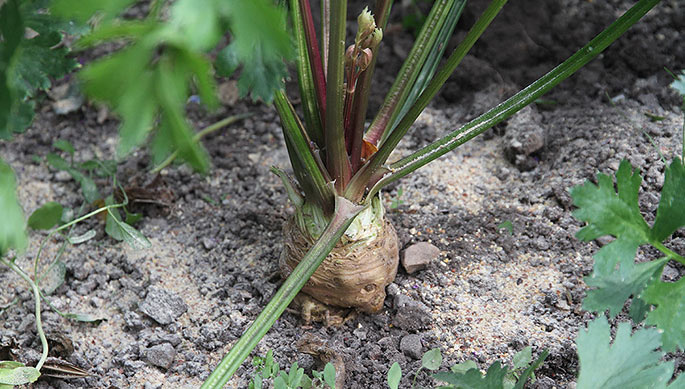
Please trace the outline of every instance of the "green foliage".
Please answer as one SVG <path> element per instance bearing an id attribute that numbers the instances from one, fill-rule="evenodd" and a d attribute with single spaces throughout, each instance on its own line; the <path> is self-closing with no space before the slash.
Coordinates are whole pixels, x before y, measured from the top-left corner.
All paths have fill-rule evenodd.
<path id="1" fill-rule="evenodd" d="M 0 361 L 0 389 L 11 388 L 16 385 L 23 385 L 34 382 L 39 378 L 40 372 L 36 369 L 32 367 L 26 367 L 23 363 L 12 361 Z"/>
<path id="2" fill-rule="evenodd" d="M 542 352 L 535 361 L 532 361 L 532 348 L 528 346 L 513 356 L 513 366 L 511 370 L 506 366 L 502 366 L 501 362 L 497 361 L 488 368 L 485 375 L 482 374 L 474 361 L 467 361 L 463 363 L 452 366 L 449 372 L 440 372 L 433 375 L 435 379 L 450 384 L 447 386 L 440 386 L 440 388 L 449 389 L 522 389 L 531 376 L 534 382 L 534 376 L 533 372 L 540 367 L 548 355 L 547 351 Z"/>
<path id="3" fill-rule="evenodd" d="M 217 45 L 228 28 L 232 34 L 232 42 L 217 56 L 217 68 L 222 75 L 231 75 L 240 65 L 249 64 L 242 69 L 239 84 L 242 96 L 251 91 L 253 99 L 261 98 L 269 103 L 273 98 L 273 90 L 279 87 L 287 73 L 284 61 L 291 58 L 293 50 L 285 30 L 284 12 L 266 0 L 249 1 L 187 0 L 176 1 L 170 7 L 169 20 L 162 20 L 158 15 L 158 8 L 154 7 L 145 20 L 122 20 L 118 16 L 134 2 L 129 0 L 89 2 L 88 6 L 77 0 L 57 0 L 51 10 L 59 16 L 85 21 L 97 14 L 101 18 L 100 25 L 77 43 L 81 47 L 88 47 L 102 42 L 125 39 L 129 44 L 120 51 L 87 65 L 79 75 L 85 82 L 85 91 L 91 98 L 108 103 L 121 116 L 120 141 L 117 151 L 119 157 L 123 157 L 150 138 L 154 164 L 158 164 L 174 153 L 198 171 L 205 172 L 209 169 L 209 158 L 204 150 L 193 137 L 193 132 L 185 116 L 185 105 L 194 87 L 204 104 L 211 109 L 218 105 L 212 66 L 206 53 Z"/>
<path id="4" fill-rule="evenodd" d="M 661 334 L 657 329 L 651 328 L 639 329 L 631 336 L 631 324 L 626 322 L 619 323 L 615 338 L 612 345 L 610 327 L 605 317 L 601 316 L 588 324 L 587 330 L 581 330 L 578 335 L 577 344 L 580 367 L 580 372 L 577 384 L 578 389 L 601 388 L 611 389 L 638 388 L 666 388 L 674 370 L 674 362 L 659 362 L 665 353 L 656 350 L 660 347 Z M 675 383 L 668 388 L 677 388 Z"/>
<path id="5" fill-rule="evenodd" d="M 391 367 L 388 371 L 387 376 L 387 382 L 390 389 L 398 389 L 401 379 L 402 375 L 402 371 L 398 362 L 394 362 Z"/>
<path id="6" fill-rule="evenodd" d="M 682 278 L 676 282 L 669 283 L 658 281 L 653 283 L 646 288 L 641 296 L 648 303 L 657 307 L 649 312 L 647 317 L 646 324 L 650 325 L 654 325 L 663 330 L 662 339 L 662 348 L 666 351 L 674 351 L 678 348 L 682 349 L 685 344 L 685 278 Z"/>
<path id="7" fill-rule="evenodd" d="M 0 258 L 4 256 L 10 249 L 22 250 L 27 246 L 26 227 L 23 211 L 16 197 L 16 182 L 14 174 L 10 166 L 0 159 L 0 208 L 2 211 L 2 223 L 0 223 Z"/>
<path id="8" fill-rule="evenodd" d="M 273 379 L 273 389 L 294 389 L 301 388 L 305 389 L 314 388 L 324 388 L 324 383 L 330 388 L 335 389 L 335 367 L 330 362 L 325 365 L 323 372 L 317 371 L 312 371 L 313 379 L 304 373 L 304 369 L 300 367 L 294 361 L 287 373 L 278 366 L 278 362 L 274 361 L 272 349 L 266 353 L 266 357 L 255 357 L 252 361 L 255 371 L 248 385 L 248 389 L 263 389 L 266 380 Z"/>
<path id="9" fill-rule="evenodd" d="M 278 363 L 273 360 L 273 350 L 270 349 L 265 357 L 258 356 L 253 359 L 252 363 L 255 368 L 255 371 L 248 385 L 248 389 L 262 389 L 267 380 L 273 380 L 273 389 L 296 389 L 325 388 L 324 384 L 333 389 L 335 389 L 335 367 L 330 363 L 326 364 L 323 372 L 317 371 L 312 371 L 313 379 L 304 373 L 304 369 L 299 367 L 296 361 L 291 366 L 287 374 L 285 370 L 281 370 Z"/>
<path id="10" fill-rule="evenodd" d="M 25 1 L 7 0 L 0 9 L 0 43 L 0 139 L 9 139 L 13 133 L 25 130 L 32 123 L 38 92 L 51 88 L 51 78 L 58 79 L 79 67 L 78 63 L 68 55 L 70 50 L 63 42 L 65 32 L 72 34 L 79 34 L 85 31 L 83 27 L 74 23 L 57 20 L 45 12 L 47 0 L 29 0 Z"/>
<path id="11" fill-rule="evenodd" d="M 616 193 L 612 178 L 603 174 L 598 174 L 598 186 L 588 182 L 571 190 L 574 204 L 580 208 L 573 215 L 589 224 L 576 234 L 580 239 L 591 240 L 603 235 L 611 235 L 617 238 L 594 254 L 595 262 L 593 274 L 584 281 L 592 288 L 583 303 L 585 309 L 598 312 L 608 309 L 611 317 L 619 313 L 626 301 L 633 296 L 631 316 L 640 321 L 647 313 L 647 324 L 651 324 L 664 331 L 664 349 L 670 351 L 685 348 L 685 326 L 683 322 L 682 310 L 685 293 L 682 282 L 666 283 L 659 281 L 663 268 L 670 259 L 685 263 L 685 258 L 664 246 L 661 242 L 685 225 L 685 173 L 685 167 L 677 157 L 665 170 L 665 178 L 656 217 L 652 228 L 645 222 L 638 207 L 638 192 L 642 177 L 634 171 L 628 161 L 622 161 L 616 174 Z M 636 264 L 634 258 L 638 247 L 648 243 L 661 251 L 666 257 L 660 259 Z M 655 310 L 649 310 L 650 305 L 656 306 Z"/>
<path id="12" fill-rule="evenodd" d="M 33 229 L 42 230 L 46 230 L 55 226 L 61 219 L 63 211 L 63 207 L 59 203 L 53 202 L 48 202 L 32 213 L 28 220 L 28 226 Z"/>

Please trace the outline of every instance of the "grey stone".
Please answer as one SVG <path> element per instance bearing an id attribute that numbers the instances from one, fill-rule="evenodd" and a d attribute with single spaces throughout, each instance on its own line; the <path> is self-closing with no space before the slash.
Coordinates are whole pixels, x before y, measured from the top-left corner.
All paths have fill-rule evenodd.
<path id="1" fill-rule="evenodd" d="M 400 349 L 405 355 L 414 359 L 420 359 L 422 356 L 422 350 L 423 348 L 420 336 L 415 334 L 411 334 L 403 337 L 400 342 Z"/>
<path id="2" fill-rule="evenodd" d="M 438 258 L 440 254 L 440 250 L 435 246 L 426 242 L 419 242 L 408 247 L 404 252 L 402 259 L 402 264 L 407 273 L 411 274 L 426 267 L 430 262 Z"/>
<path id="3" fill-rule="evenodd" d="M 427 327 L 431 321 L 430 310 L 426 305 L 420 302 L 416 301 L 405 295 L 397 295 L 394 300 L 394 305 L 396 312 L 393 318 L 392 324 L 397 327 L 409 331 L 416 331 Z"/>
<path id="4" fill-rule="evenodd" d="M 148 362 L 153 365 L 164 369 L 168 369 L 173 362 L 176 355 L 176 351 L 172 345 L 168 343 L 163 343 L 158 345 L 153 346 L 145 350 L 145 356 Z"/>
<path id="5" fill-rule="evenodd" d="M 158 287 L 150 287 L 145 299 L 140 305 L 140 310 L 160 324 L 168 324 L 180 316 L 187 311 L 187 306 L 184 302 L 183 299 L 174 293 Z"/>

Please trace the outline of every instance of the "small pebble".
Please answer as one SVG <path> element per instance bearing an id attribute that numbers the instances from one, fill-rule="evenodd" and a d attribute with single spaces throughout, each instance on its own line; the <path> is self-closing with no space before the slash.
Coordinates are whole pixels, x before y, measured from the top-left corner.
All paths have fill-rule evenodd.
<path id="1" fill-rule="evenodd" d="M 415 334 L 411 334 L 403 337 L 400 342 L 400 349 L 405 355 L 414 359 L 420 359 L 422 356 L 422 346 L 421 337 Z"/>

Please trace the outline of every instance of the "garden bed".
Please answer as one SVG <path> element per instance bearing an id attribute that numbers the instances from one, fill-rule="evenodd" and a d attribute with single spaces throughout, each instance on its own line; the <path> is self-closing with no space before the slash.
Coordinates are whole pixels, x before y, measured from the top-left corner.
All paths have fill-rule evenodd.
<path id="1" fill-rule="evenodd" d="M 410 275 L 401 269 L 394 284 L 389 285 L 384 310 L 376 315 L 361 314 L 339 327 L 305 326 L 297 314 L 287 311 L 257 347 L 258 355 L 272 349 L 281 366 L 297 361 L 305 369 L 317 368 L 317 358 L 298 351 L 297 342 L 307 333 L 319 338 L 344 360 L 347 388 L 383 387 L 390 364 L 400 362 L 407 386 L 421 362 L 417 355 L 437 346 L 443 351 L 443 368 L 471 358 L 483 368 L 498 359 L 506 361 L 525 346 L 532 345 L 534 355 L 549 349 L 550 355 L 536 375 L 538 388 L 567 387 L 577 375 L 576 334 L 593 316 L 580 308 L 586 287 L 582 280 L 592 269 L 592 255 L 604 242 L 582 243 L 573 236 L 583 224 L 573 218 L 568 188 L 593 178 L 597 171 L 614 173 L 624 157 L 644 173 L 640 207 L 648 221 L 653 220 L 663 179 L 662 153 L 668 160 L 681 152 L 683 118 L 665 66 L 675 71 L 685 67 L 685 9 L 675 1 L 665 1 L 596 60 L 539 102 L 438 161 L 402 180 L 382 196 L 400 238 L 401 250 L 418 242 L 428 242 L 440 249 L 440 256 L 425 269 Z M 85 312 L 107 318 L 97 324 L 68 321 L 44 307 L 43 323 L 61 358 L 89 371 L 94 376 L 79 380 L 41 379 L 34 387 L 198 387 L 282 283 L 277 271 L 282 239 L 281 226 L 291 211 L 279 179 L 268 170 L 272 165 L 289 167 L 278 118 L 273 107 L 238 101 L 209 114 L 192 102 L 187 109 L 198 129 L 228 115 L 252 111 L 252 117 L 203 139 L 214 165 L 206 177 L 182 167 L 165 168 L 152 186 L 148 155 L 140 150 L 119 167 L 118 176 L 126 186 L 140 188 L 157 202 L 134 204 L 145 216 L 136 226 L 153 243 L 150 249 L 137 251 L 104 235 L 104 223 L 96 217 L 77 227 L 76 234 L 92 229 L 98 232 L 92 241 L 70 248 L 62 258 L 67 266 L 66 280 L 49 299 L 62 311 Z M 422 114 L 399 149 L 397 157 L 458 127 L 553 67 L 613 20 L 630 2 L 537 1 L 522 1 L 509 4 L 430 107 Z M 77 209 L 82 202 L 77 182 L 37 160 L 54 151 L 52 143 L 62 138 L 76 146 L 75 160 L 114 158 L 117 121 L 91 104 L 65 116 L 55 114 L 50 100 L 46 100 L 30 130 L 0 147 L 0 154 L 17 173 L 20 201 L 27 214 L 49 200 Z M 22 280 L 7 269 L 0 269 L 0 306 L 19 296 L 19 303 L 0 313 L 0 352 L 12 351 L 29 362 L 41 347 L 35 332 L 32 295 Z M 381 55 L 379 91 L 386 91 L 412 38 L 396 15 L 384 38 Z M 246 362 L 230 383 L 233 387 L 244 388 L 252 370 Z M 470 4 L 457 37 L 463 36 L 471 15 L 477 15 L 485 2 Z M 677 252 L 685 252 L 685 235 L 681 230 L 667 244 Z M 42 233 L 32 233 L 28 259 L 35 255 Z M 677 280 L 685 269 L 668 266 L 663 273 Z M 678 372 L 685 368 L 682 354 L 672 355 Z M 426 387 L 434 383 L 424 371 L 417 381 Z M 50 243 L 43 258 L 56 254 L 59 245 Z M 226 81 L 223 87 L 227 103 L 234 86 Z M 637 260 L 654 257 L 655 251 L 639 251 Z M 29 260 L 18 262 L 28 270 Z"/>

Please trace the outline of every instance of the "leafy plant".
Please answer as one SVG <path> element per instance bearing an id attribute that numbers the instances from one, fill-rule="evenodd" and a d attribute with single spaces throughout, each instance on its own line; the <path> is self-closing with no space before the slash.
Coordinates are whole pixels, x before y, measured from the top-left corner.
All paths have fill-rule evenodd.
<path id="1" fill-rule="evenodd" d="M 661 332 L 654 328 L 645 328 L 637 330 L 631 336 L 631 324 L 627 322 L 620 322 L 612 345 L 610 327 L 605 316 L 601 316 L 588 324 L 587 330 L 581 330 L 578 335 L 577 343 L 580 367 L 580 372 L 577 383 L 578 389 L 601 388 L 666 388 L 673 389 L 685 387 L 685 375 L 681 375 L 668 386 L 674 371 L 674 361 L 660 362 L 665 353 L 657 350 L 661 345 Z"/>
<path id="2" fill-rule="evenodd" d="M 50 88 L 52 78 L 60 78 L 79 67 L 77 61 L 68 56 L 70 49 L 64 42 L 64 33 L 77 36 L 85 32 L 87 27 L 70 21 L 63 21 L 50 17 L 45 11 L 49 3 L 44 0 L 6 0 L 0 7 L 0 81 L 0 139 L 9 139 L 13 133 L 24 131 L 32 122 L 36 103 L 40 98 L 39 92 Z"/>
<path id="3" fill-rule="evenodd" d="M 286 74 L 283 60 L 291 57 L 292 48 L 285 32 L 284 13 L 266 0 L 245 1 L 235 0 L 224 1 L 205 0 L 201 4 L 193 0 L 183 0 L 170 3 L 168 19 L 162 16 L 163 0 L 153 1 L 146 18 L 139 20 L 124 20 L 118 16 L 137 2 L 130 0 L 111 2 L 93 2 L 87 5 L 78 0 L 54 0 L 51 10 L 55 15 L 85 23 L 95 15 L 102 20 L 93 31 L 75 43 L 78 48 L 87 48 L 105 42 L 114 41 L 127 42 L 123 49 L 87 65 L 79 74 L 84 83 L 85 92 L 93 99 L 105 102 L 112 106 L 122 119 L 118 156 L 123 157 L 151 137 L 151 148 L 154 164 L 160 164 L 175 154 L 198 171 L 206 172 L 209 166 L 207 153 L 197 142 L 185 117 L 185 106 L 193 86 L 203 102 L 211 110 L 218 105 L 215 88 L 214 71 L 207 54 L 219 44 L 225 31 L 231 31 L 232 42 L 219 52 L 215 65 L 219 74 L 229 76 L 242 64 L 250 64 L 243 67 L 240 76 L 239 85 L 242 96 L 251 91 L 253 99 L 273 100 L 273 88 L 279 86 Z"/>
<path id="4" fill-rule="evenodd" d="M 571 197 L 578 208 L 573 215 L 588 224 L 576 234 L 578 238 L 585 241 L 592 240 L 604 235 L 610 235 L 617 238 L 599 250 L 594 256 L 595 262 L 592 275 L 584 280 L 591 288 L 583 302 L 584 309 L 596 312 L 607 310 L 612 318 L 619 313 L 628 299 L 632 296 L 631 315 L 636 322 L 641 322 L 646 315 L 646 323 L 655 326 L 663 331 L 663 348 L 668 351 L 685 348 L 685 328 L 682 314 L 685 302 L 685 279 L 670 283 L 660 281 L 664 266 L 671 260 L 685 264 L 685 258 L 667 247 L 662 242 L 685 224 L 685 165 L 676 157 L 665 170 L 665 178 L 654 224 L 650 227 L 641 215 L 638 205 L 638 193 L 642 178 L 626 160 L 622 161 L 616 173 L 616 191 L 613 178 L 603 174 L 597 176 L 598 186 L 589 182 L 571 189 Z M 634 259 L 639 245 L 649 244 L 659 250 L 664 257 L 647 262 L 635 263 Z M 653 311 L 648 308 L 655 305 Z"/>
<path id="5" fill-rule="evenodd" d="M 447 386 L 439 386 L 439 388 L 450 389 L 468 388 L 479 389 L 502 389 L 523 388 L 528 379 L 534 379 L 534 371 L 541 366 L 549 353 L 545 350 L 532 364 L 532 350 L 530 346 L 517 353 L 513 358 L 513 366 L 510 370 L 507 366 L 503 367 L 498 360 L 489 367 L 484 377 L 475 362 L 471 360 L 452 366 L 448 372 L 439 372 L 432 375 L 436 380 L 447 383 Z M 421 368 L 416 372 L 412 385 L 413 389 L 417 376 L 423 368 L 433 371 L 437 371 L 442 363 L 442 358 L 440 350 L 436 348 L 428 351 L 423 355 Z M 397 389 L 403 374 L 399 365 L 396 361 L 388 371 L 387 380 L 390 389 Z"/>
<path id="6" fill-rule="evenodd" d="M 312 371 L 313 378 L 304 373 L 304 369 L 299 367 L 296 361 L 293 363 L 287 372 L 284 370 L 280 370 L 279 364 L 273 360 L 273 350 L 270 349 L 265 357 L 255 357 L 252 362 L 255 369 L 253 376 L 248 385 L 248 389 L 261 389 L 266 381 L 264 380 L 273 379 L 273 385 L 274 389 L 295 389 L 300 388 L 304 389 L 329 387 L 335 389 L 335 367 L 330 362 L 326 364 L 323 371 Z"/>
<path id="7" fill-rule="evenodd" d="M 290 16 L 298 52 L 297 70 L 304 121 L 300 120 L 284 91 L 276 91 L 274 102 L 281 118 L 286 144 L 297 184 L 277 169 L 296 211 L 286 250 L 289 276 L 258 317 L 237 342 L 204 384 L 204 388 L 218 388 L 227 381 L 300 290 L 309 282 L 306 291 L 323 302 L 347 305 L 346 295 L 358 296 L 362 289 L 373 292 L 369 300 L 357 306 L 361 310 L 372 312 L 382 307 L 384 284 L 359 283 L 349 287 L 316 287 L 320 280 L 345 278 L 319 274 L 319 280 L 309 280 L 343 236 L 342 248 L 348 243 L 363 247 L 370 242 L 385 242 L 393 237 L 387 233 L 378 194 L 382 188 L 447 153 L 530 104 L 595 57 L 654 6 L 659 0 L 641 0 L 615 22 L 562 64 L 501 104 L 448 135 L 394 163 L 387 163 L 389 156 L 417 118 L 507 1 L 494 0 L 476 22 L 462 42 L 438 69 L 446 42 L 466 2 L 446 0 L 435 2 L 407 59 L 378 113 L 368 128 L 364 126 L 371 80 L 382 35 L 392 3 L 388 0 L 378 1 L 373 15 L 366 9 L 358 18 L 358 30 L 353 44 L 345 48 L 346 1 L 323 1 L 322 35 L 317 37 L 308 0 L 289 0 Z M 396 263 L 391 259 L 387 267 L 372 273 L 384 280 L 392 280 Z M 342 253 L 336 263 L 353 263 Z M 392 259 L 392 248 L 380 255 Z M 366 261 L 374 255 L 361 255 Z"/>

